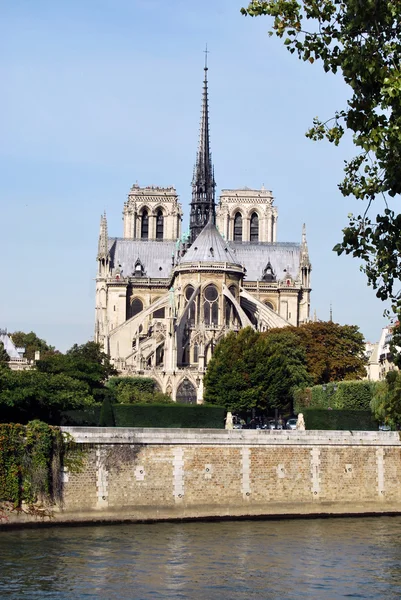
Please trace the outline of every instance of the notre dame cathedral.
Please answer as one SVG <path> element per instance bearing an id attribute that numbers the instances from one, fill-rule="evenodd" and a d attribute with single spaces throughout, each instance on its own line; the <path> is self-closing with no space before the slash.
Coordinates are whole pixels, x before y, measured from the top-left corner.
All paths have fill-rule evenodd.
<path id="1" fill-rule="evenodd" d="M 261 331 L 274 327 L 296 326 L 309 320 L 311 267 L 304 226 L 300 243 L 277 242 L 277 212 L 271 191 L 264 189 L 223 189 L 216 206 L 215 197 L 216 185 L 210 150 L 207 67 L 205 65 L 199 145 L 193 176 L 189 234 L 181 234 L 182 210 L 175 187 L 140 187 L 137 183 L 132 187 L 123 208 L 123 237 L 109 237 L 106 216 L 101 217 L 97 259 L 95 340 L 101 343 L 121 374 L 152 377 L 160 390 L 179 402 L 202 403 L 204 374 L 217 342 L 229 332 L 248 326 Z"/>

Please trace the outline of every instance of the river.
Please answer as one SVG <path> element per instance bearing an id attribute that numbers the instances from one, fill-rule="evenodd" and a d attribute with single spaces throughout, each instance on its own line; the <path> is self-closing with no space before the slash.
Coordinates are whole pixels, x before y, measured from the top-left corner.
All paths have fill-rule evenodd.
<path id="1" fill-rule="evenodd" d="M 131 524 L 122 525 L 42 528 L 22 530 L 4 530 L 0 532 L 0 598 L 19 599 L 96 599 L 143 600 L 147 599 L 216 600 L 248 600 L 255 599 L 278 600 L 335 600 L 344 598 L 385 599 L 399 600 L 401 596 L 401 517 L 302 520 Z"/>

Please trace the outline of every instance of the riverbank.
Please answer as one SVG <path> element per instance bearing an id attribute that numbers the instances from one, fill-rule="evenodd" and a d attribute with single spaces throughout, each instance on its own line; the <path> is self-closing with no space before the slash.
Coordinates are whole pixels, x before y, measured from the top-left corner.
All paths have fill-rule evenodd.
<path id="1" fill-rule="evenodd" d="M 79 472 L 63 472 L 63 502 L 52 508 L 51 524 L 71 524 L 95 522 L 147 522 L 173 520 L 251 518 L 391 514 L 401 513 L 401 442 L 397 432 L 366 432 L 238 430 L 186 430 L 65 427 L 65 431 L 73 436 L 82 452 L 83 464 Z M 2 520 L 1 527 L 38 525 L 50 522 L 24 513 L 9 513 L 7 521 Z"/>

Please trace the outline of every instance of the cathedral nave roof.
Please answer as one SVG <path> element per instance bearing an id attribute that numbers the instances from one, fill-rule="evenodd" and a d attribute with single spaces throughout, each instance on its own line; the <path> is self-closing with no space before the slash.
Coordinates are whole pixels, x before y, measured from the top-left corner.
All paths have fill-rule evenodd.
<path id="1" fill-rule="evenodd" d="M 166 278 L 170 277 L 172 269 L 172 255 L 175 253 L 176 243 L 170 240 L 136 240 L 120 238 L 109 238 L 108 242 L 112 269 L 120 267 L 123 277 L 132 276 L 134 272 L 136 263 L 138 259 L 144 268 L 144 276 L 151 278 Z"/>

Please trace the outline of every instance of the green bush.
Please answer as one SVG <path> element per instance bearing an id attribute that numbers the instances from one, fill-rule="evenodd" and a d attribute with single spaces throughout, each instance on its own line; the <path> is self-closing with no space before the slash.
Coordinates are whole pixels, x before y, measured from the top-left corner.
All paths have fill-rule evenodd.
<path id="1" fill-rule="evenodd" d="M 378 425 L 370 411 L 362 410 L 331 410 L 323 409 L 307 408 L 303 410 L 306 428 L 308 430 L 339 430 L 370 431 L 378 429 Z"/>
<path id="2" fill-rule="evenodd" d="M 101 405 L 99 404 L 88 408 L 84 410 L 75 410 L 63 411 L 61 414 L 61 420 L 60 424 L 66 426 L 98 426 L 100 419 Z"/>
<path id="3" fill-rule="evenodd" d="M 99 427 L 115 427 L 115 421 L 114 416 L 113 407 L 108 397 L 105 397 L 103 401 L 100 413 L 99 422 Z"/>
<path id="4" fill-rule="evenodd" d="M 207 428 L 220 429 L 224 428 L 225 408 L 220 406 L 200 405 L 185 405 L 172 403 L 168 404 L 113 404 L 115 427 L 150 427 L 173 428 Z M 79 426 L 99 426 L 101 406 L 97 405 L 88 409 L 87 411 L 79 410 L 63 411 L 62 416 L 62 425 Z"/>
<path id="5" fill-rule="evenodd" d="M 220 429 L 224 428 L 225 408 L 220 406 L 198 405 L 185 405 L 173 403 L 168 405 L 164 404 L 157 405 L 153 404 L 114 405 L 115 422 L 117 427 L 150 427 L 173 428 L 209 428 Z"/>
<path id="6" fill-rule="evenodd" d="M 340 410 L 355 410 L 370 411 L 370 404 L 375 391 L 376 383 L 369 381 L 344 381 L 337 384 L 331 383 L 326 385 L 326 389 L 321 385 L 310 388 L 296 390 L 294 394 L 294 409 L 296 413 L 303 412 L 308 408 L 316 408 Z"/>
<path id="7" fill-rule="evenodd" d="M 108 390 L 112 393 L 115 402 L 125 404 L 131 404 L 136 403 L 143 404 L 154 403 L 161 404 L 173 402 L 171 397 L 159 391 L 155 380 L 151 378 L 139 377 L 111 377 L 107 383 Z"/>

